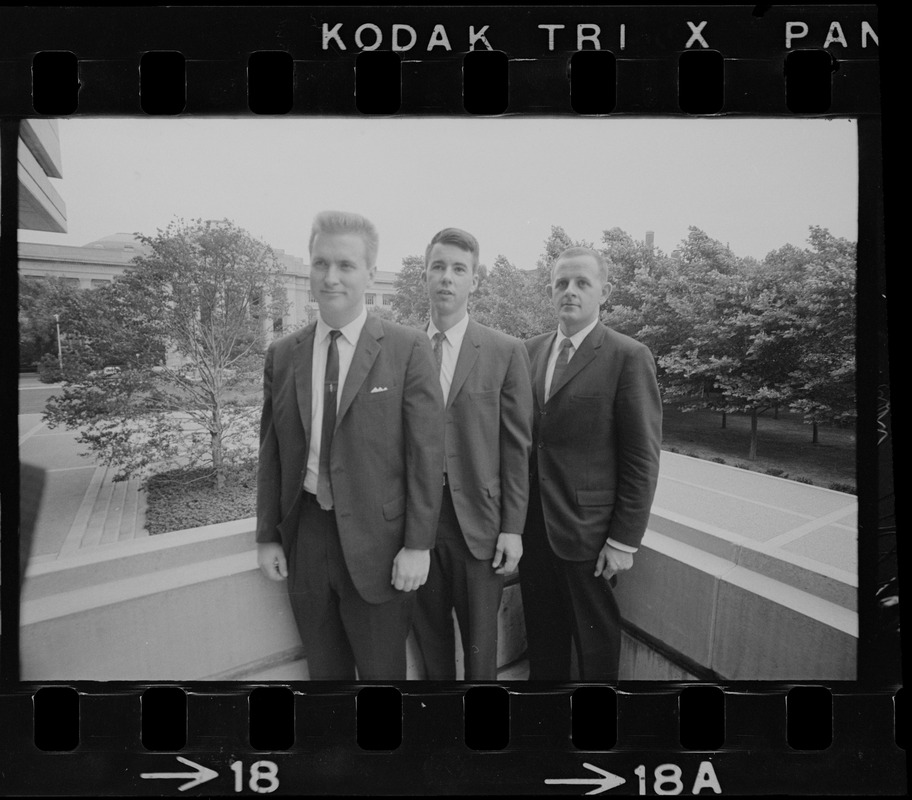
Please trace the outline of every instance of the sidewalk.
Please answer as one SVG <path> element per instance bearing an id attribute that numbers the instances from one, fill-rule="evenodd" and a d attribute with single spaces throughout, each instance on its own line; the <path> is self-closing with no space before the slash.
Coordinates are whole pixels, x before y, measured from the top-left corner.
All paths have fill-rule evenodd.
<path id="1" fill-rule="evenodd" d="M 76 443 L 76 432 L 59 429 L 50 430 L 42 421 L 40 412 L 19 414 L 19 461 L 33 465 L 45 471 L 45 481 L 31 544 L 31 559 L 37 563 L 66 557 L 82 549 L 149 535 L 145 528 L 146 497 L 137 480 L 113 482 L 113 471 L 80 454 L 81 447 Z M 26 379 L 20 382 L 20 395 L 35 392 L 50 395 L 56 387 Z M 21 408 L 34 409 L 39 403 L 22 401 Z"/>

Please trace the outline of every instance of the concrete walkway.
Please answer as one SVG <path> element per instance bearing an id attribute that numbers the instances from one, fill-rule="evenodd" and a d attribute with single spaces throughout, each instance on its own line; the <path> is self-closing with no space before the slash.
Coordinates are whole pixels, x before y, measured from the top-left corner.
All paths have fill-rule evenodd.
<path id="1" fill-rule="evenodd" d="M 81 454 L 83 448 L 76 443 L 77 432 L 58 428 L 51 430 L 41 421 L 44 404 L 59 389 L 59 385 L 42 384 L 35 377 L 20 378 L 20 407 L 18 441 L 20 461 L 43 469 L 45 481 L 31 545 L 31 559 L 37 563 L 69 556 L 87 547 L 94 547 L 149 535 L 145 528 L 146 499 L 137 480 L 114 482 L 114 471 Z"/>

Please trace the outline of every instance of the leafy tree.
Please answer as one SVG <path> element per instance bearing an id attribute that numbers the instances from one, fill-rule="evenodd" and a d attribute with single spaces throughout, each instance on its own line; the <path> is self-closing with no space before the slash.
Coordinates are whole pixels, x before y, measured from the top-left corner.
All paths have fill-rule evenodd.
<path id="1" fill-rule="evenodd" d="M 70 319 L 79 314 L 82 300 L 80 289 L 59 277 L 35 278 L 20 276 L 18 302 L 19 352 L 20 366 L 36 366 L 49 355 L 48 363 L 57 363 L 58 351 L 56 314 L 59 318 L 62 337 L 68 332 Z"/>
<path id="2" fill-rule="evenodd" d="M 554 326 L 553 312 L 543 299 L 547 300 L 536 281 L 537 273 L 520 271 L 502 255 L 498 255 L 491 270 L 487 274 L 470 302 L 473 316 L 481 323 L 521 339 L 525 339 L 543 332 Z"/>
<path id="3" fill-rule="evenodd" d="M 811 227 L 809 237 L 810 249 L 803 251 L 782 249 L 767 256 L 767 260 L 780 267 L 789 269 L 792 303 L 796 320 L 795 345 L 801 354 L 791 372 L 793 391 L 791 407 L 804 415 L 805 421 L 812 425 L 814 443 L 818 441 L 818 423 L 843 425 L 852 423 L 856 420 L 855 389 L 856 366 L 855 359 L 855 330 L 856 322 L 855 301 L 856 245 L 848 240 L 834 237 L 825 228 Z"/>
<path id="4" fill-rule="evenodd" d="M 645 329 L 655 315 L 656 306 L 662 299 L 658 292 L 658 281 L 670 271 L 669 260 L 660 250 L 648 247 L 643 241 L 636 241 L 620 228 L 616 227 L 603 232 L 601 251 L 609 263 L 609 281 L 612 286 L 612 292 L 602 318 L 603 322 L 616 330 L 644 341 L 654 347 L 656 343 L 650 341 Z"/>
<path id="5" fill-rule="evenodd" d="M 64 360 L 64 390 L 48 407 L 47 422 L 81 430 L 76 440 L 86 445 L 103 463 L 119 468 L 118 479 L 175 469 L 207 466 L 221 489 L 227 465 L 253 457 L 263 349 L 274 322 L 286 311 L 282 269 L 269 247 L 229 221 L 175 221 L 152 237 L 140 236 L 148 251 L 135 258 L 130 269 L 110 285 L 89 293 L 85 313 L 73 323 Z"/>
<path id="6" fill-rule="evenodd" d="M 782 289 L 755 268 L 755 263 L 738 260 L 728 248 L 694 227 L 672 258 L 654 271 L 638 270 L 632 296 L 651 297 L 653 302 L 644 304 L 640 338 L 652 348 L 659 366 L 659 379 L 666 397 L 680 399 L 683 409 L 714 408 L 724 413 L 743 412 L 751 416 L 750 459 L 757 456 L 757 416 L 790 399 L 789 368 L 794 361 L 795 349 L 783 332 L 791 325 L 788 314 L 782 314 Z"/>
<path id="7" fill-rule="evenodd" d="M 394 283 L 396 291 L 392 301 L 392 309 L 395 320 L 401 324 L 417 327 L 425 326 L 429 317 L 429 306 L 426 285 L 423 279 L 425 264 L 423 255 L 413 255 L 403 258 L 401 270 L 397 273 Z"/>

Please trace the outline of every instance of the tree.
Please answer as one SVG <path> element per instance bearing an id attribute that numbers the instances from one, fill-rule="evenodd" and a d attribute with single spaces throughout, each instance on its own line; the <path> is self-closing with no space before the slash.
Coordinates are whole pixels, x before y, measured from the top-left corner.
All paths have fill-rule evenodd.
<path id="1" fill-rule="evenodd" d="M 824 228 L 811 226 L 808 240 L 811 249 L 785 248 L 770 253 L 765 261 L 790 287 L 793 311 L 796 321 L 794 335 L 795 345 L 801 355 L 790 372 L 793 389 L 790 407 L 802 414 L 813 430 L 812 441 L 818 442 L 818 423 L 842 425 L 853 423 L 856 419 L 855 388 L 855 301 L 856 245 L 848 240 L 834 237 Z"/>
<path id="2" fill-rule="evenodd" d="M 249 459 L 255 451 L 255 433 L 264 347 L 268 334 L 286 309 L 282 270 L 271 249 L 229 221 L 175 221 L 152 237 L 139 236 L 149 251 L 134 258 L 130 269 L 110 285 L 86 294 L 92 300 L 79 320 L 75 320 L 64 361 L 64 392 L 48 405 L 47 422 L 81 430 L 77 438 L 104 463 L 119 468 L 118 479 L 181 467 L 207 466 L 221 489 L 227 465 Z"/>
<path id="3" fill-rule="evenodd" d="M 745 264 L 726 247 L 692 226 L 688 236 L 669 263 L 655 274 L 637 273 L 643 284 L 651 284 L 651 293 L 660 301 L 647 309 L 641 337 L 656 353 L 664 396 L 680 398 L 683 409 L 714 408 L 724 413 L 743 412 L 751 415 L 750 459 L 757 458 L 757 416 L 791 398 L 789 370 L 797 354 L 786 332 L 792 323 L 781 288 L 751 262 Z"/>
<path id="4" fill-rule="evenodd" d="M 502 255 L 498 255 L 491 270 L 487 272 L 479 288 L 470 300 L 472 315 L 481 323 L 521 339 L 526 339 L 550 329 L 554 324 L 554 317 L 544 292 L 539 290 L 536 273 L 519 270 Z"/>
<path id="5" fill-rule="evenodd" d="M 83 299 L 81 290 L 60 277 L 35 278 L 20 276 L 19 281 L 18 312 L 19 344 L 19 366 L 36 366 L 46 356 L 52 356 L 52 361 L 56 363 L 58 355 L 57 328 L 58 316 L 61 330 L 65 334 L 69 329 L 69 320 L 79 314 Z"/>
<path id="6" fill-rule="evenodd" d="M 423 276 L 425 268 L 424 256 L 413 255 L 403 258 L 402 268 L 397 274 L 394 284 L 396 291 L 392 301 L 392 310 L 396 321 L 404 325 L 420 327 L 427 323 L 429 315 L 429 304 L 427 291 Z"/>

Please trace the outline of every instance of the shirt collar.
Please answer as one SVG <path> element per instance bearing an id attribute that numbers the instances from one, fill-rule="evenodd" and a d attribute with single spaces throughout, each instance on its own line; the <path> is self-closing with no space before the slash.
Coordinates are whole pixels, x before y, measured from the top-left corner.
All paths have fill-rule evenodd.
<path id="1" fill-rule="evenodd" d="M 469 315 L 465 314 L 461 320 L 455 324 L 445 332 L 447 342 L 455 349 L 459 349 L 467 329 L 469 320 Z M 428 337 L 433 340 L 434 335 L 440 331 L 434 324 L 431 318 L 428 325 Z"/>
<path id="2" fill-rule="evenodd" d="M 564 338 L 569 338 L 574 350 L 578 350 L 583 341 L 595 327 L 599 321 L 598 317 L 590 324 L 572 336 L 568 337 L 558 328 L 555 345 L 559 347 Z"/>
<path id="3" fill-rule="evenodd" d="M 352 346 L 356 345 L 367 318 L 367 310 L 365 306 L 356 318 L 346 325 L 338 329 L 342 335 Z M 316 330 L 316 341 L 322 343 L 329 335 L 330 331 L 334 329 L 324 322 L 322 316 L 318 315 Z"/>

